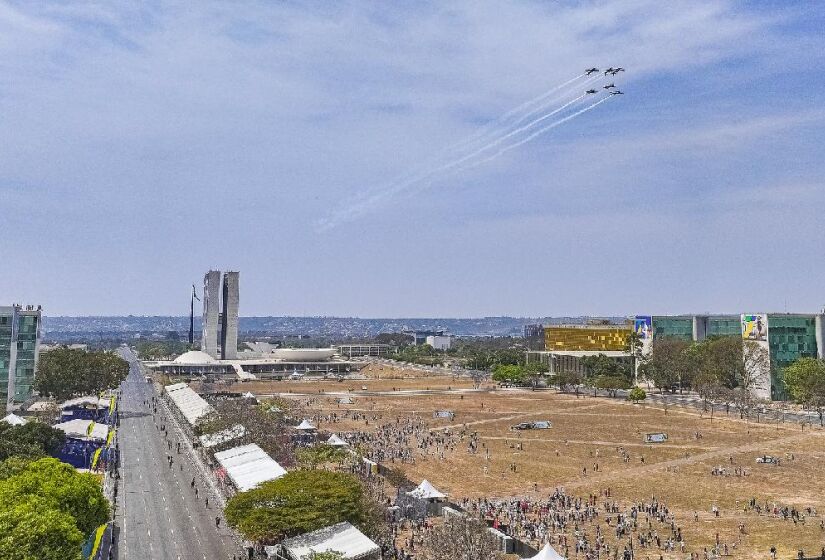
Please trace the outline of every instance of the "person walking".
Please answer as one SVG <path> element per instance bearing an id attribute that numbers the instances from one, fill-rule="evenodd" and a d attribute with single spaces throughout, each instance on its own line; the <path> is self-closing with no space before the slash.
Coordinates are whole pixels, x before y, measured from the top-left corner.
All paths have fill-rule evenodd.
<path id="1" fill-rule="evenodd" d="M 216 528 L 217 530 L 220 526 L 220 522 L 221 520 L 219 516 L 216 516 L 215 518 L 215 522 Z"/>

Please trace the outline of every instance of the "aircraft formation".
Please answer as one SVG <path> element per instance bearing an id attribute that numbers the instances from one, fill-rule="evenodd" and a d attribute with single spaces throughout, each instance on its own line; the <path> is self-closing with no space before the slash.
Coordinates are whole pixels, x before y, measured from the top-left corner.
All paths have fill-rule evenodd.
<path id="1" fill-rule="evenodd" d="M 616 88 L 614 83 L 603 85 L 601 89 L 608 90 L 609 95 L 623 95 L 624 93 Z M 611 75 L 614 76 L 620 72 L 624 72 L 626 70 L 621 67 L 610 67 L 603 71 L 603 76 Z M 595 73 L 596 74 L 600 72 L 600 68 L 592 67 L 584 71 L 585 77 Z M 589 89 L 585 91 L 585 95 L 592 95 L 598 93 L 598 89 Z"/>

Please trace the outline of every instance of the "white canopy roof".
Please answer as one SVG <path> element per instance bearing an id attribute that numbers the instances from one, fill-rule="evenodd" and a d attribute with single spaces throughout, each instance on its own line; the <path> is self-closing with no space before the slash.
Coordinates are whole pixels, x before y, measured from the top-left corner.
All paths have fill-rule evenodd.
<path id="1" fill-rule="evenodd" d="M 65 432 L 67 436 L 76 438 L 101 441 L 106 440 L 109 430 L 106 424 L 95 423 L 93 420 L 74 419 L 69 421 L 53 425 L 54 428 L 59 429 Z"/>
<path id="2" fill-rule="evenodd" d="M 201 419 L 214 411 L 212 407 L 184 382 L 172 385 L 166 386 L 165 389 L 169 397 L 178 408 L 189 423 L 194 426 Z"/>
<path id="3" fill-rule="evenodd" d="M 344 396 L 337 399 L 338 404 L 353 404 L 353 402 L 354 402 L 352 398 L 348 396 Z"/>
<path id="4" fill-rule="evenodd" d="M 83 396 L 68 400 L 64 402 L 59 407 L 63 409 L 80 406 L 93 406 L 107 408 L 110 406 L 110 399 L 96 397 L 98 396 Z"/>
<path id="5" fill-rule="evenodd" d="M 224 451 L 215 454 L 215 458 L 226 471 L 231 480 L 240 491 L 246 491 L 254 488 L 264 482 L 278 478 L 286 474 L 286 470 L 267 454 L 256 444 L 249 444 Z"/>
<path id="6" fill-rule="evenodd" d="M 255 399 L 256 398 L 254 394 L 250 392 L 247 392 L 243 394 L 243 398 L 251 399 Z"/>
<path id="7" fill-rule="evenodd" d="M 435 499 L 446 498 L 447 496 L 436 489 L 430 482 L 425 479 L 417 488 L 407 493 L 408 495 L 422 499 Z"/>
<path id="8" fill-rule="evenodd" d="M 332 434 L 326 443 L 329 445 L 339 447 L 348 446 L 349 444 L 344 440 L 335 434 Z"/>
<path id="9" fill-rule="evenodd" d="M 311 430 L 315 430 L 316 428 L 309 420 L 305 419 L 299 424 L 299 425 L 294 428 L 297 430 L 305 430 L 309 431 Z"/>
<path id="10" fill-rule="evenodd" d="M 212 364 L 216 362 L 215 358 L 204 352 L 195 350 L 191 350 L 182 354 L 173 360 L 173 364 L 190 365 L 199 365 Z"/>
<path id="11" fill-rule="evenodd" d="M 524 560 L 566 560 L 565 558 L 557 553 L 548 542 L 538 553 L 539 554 Z"/>
<path id="12" fill-rule="evenodd" d="M 281 545 L 291 558 L 307 558 L 314 552 L 321 552 L 334 551 L 342 553 L 345 560 L 356 560 L 375 553 L 380 547 L 347 521 L 295 537 L 283 541 Z"/>
<path id="13" fill-rule="evenodd" d="M 12 413 L 10 413 L 1 420 L 13 426 L 25 425 L 28 422 L 25 419 Z"/>
<path id="14" fill-rule="evenodd" d="M 210 434 L 205 434 L 200 436 L 199 439 L 204 448 L 210 448 L 243 437 L 246 433 L 246 428 L 242 425 L 238 424 L 227 429 Z"/>

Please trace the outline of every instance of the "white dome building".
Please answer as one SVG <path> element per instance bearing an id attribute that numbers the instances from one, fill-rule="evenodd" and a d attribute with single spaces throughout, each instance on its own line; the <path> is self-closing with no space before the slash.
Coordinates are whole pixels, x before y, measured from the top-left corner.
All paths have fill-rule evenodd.
<path id="1" fill-rule="evenodd" d="M 213 364 L 216 362 L 215 358 L 204 352 L 195 350 L 192 350 L 184 353 L 173 360 L 173 364 L 186 365 L 198 365 Z"/>

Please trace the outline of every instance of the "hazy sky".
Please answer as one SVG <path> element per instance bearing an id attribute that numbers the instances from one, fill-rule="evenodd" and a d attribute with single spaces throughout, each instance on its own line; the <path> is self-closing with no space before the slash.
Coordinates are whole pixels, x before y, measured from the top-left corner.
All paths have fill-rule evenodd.
<path id="1" fill-rule="evenodd" d="M 241 315 L 475 316 L 482 315 L 553 315 L 820 310 L 825 301 L 825 5 L 818 2 L 620 1 L 612 2 L 145 2 L 0 2 L 0 302 L 42 303 L 47 314 L 186 314 L 189 289 L 210 268 L 241 270 Z M 328 230 L 317 225 L 371 195 L 513 108 L 591 67 L 625 66 L 614 80 L 626 93 L 491 161 L 387 196 Z"/>

